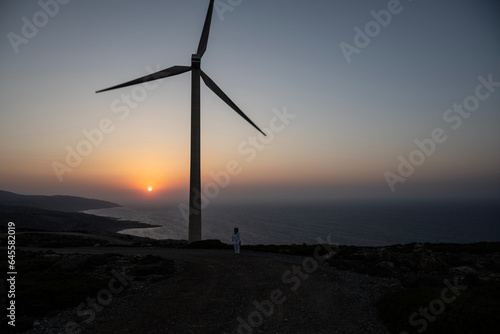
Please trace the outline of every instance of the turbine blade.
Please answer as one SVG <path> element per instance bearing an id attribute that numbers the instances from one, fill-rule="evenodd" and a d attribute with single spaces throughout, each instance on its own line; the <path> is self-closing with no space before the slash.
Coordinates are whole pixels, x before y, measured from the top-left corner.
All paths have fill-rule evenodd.
<path id="1" fill-rule="evenodd" d="M 150 74 L 140 78 L 133 80 L 111 87 L 97 91 L 95 92 L 97 93 L 125 87 L 137 84 L 140 84 L 151 81 L 177 75 L 191 70 L 191 66 L 174 66 L 169 68 L 168 68 L 158 72 Z"/>
<path id="2" fill-rule="evenodd" d="M 214 0 L 210 0 L 209 8 L 208 9 L 207 14 L 202 33 L 197 51 L 197 54 L 200 58 L 201 59 L 206 50 L 208 41 L 210 28 L 211 24 L 213 10 L 214 4 Z"/>
<path id="3" fill-rule="evenodd" d="M 208 75 L 201 71 L 201 76 L 206 85 L 217 95 L 242 117 L 261 133 L 265 136 L 267 135 L 249 119 L 223 91 L 216 85 L 214 81 L 209 78 Z"/>

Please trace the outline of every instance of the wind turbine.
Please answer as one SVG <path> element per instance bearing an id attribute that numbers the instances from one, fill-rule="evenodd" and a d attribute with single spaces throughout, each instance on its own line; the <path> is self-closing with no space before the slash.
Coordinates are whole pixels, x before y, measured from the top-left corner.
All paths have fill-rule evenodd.
<path id="1" fill-rule="evenodd" d="M 164 78 L 181 74 L 186 72 L 191 71 L 192 75 L 191 100 L 191 146 L 190 169 L 189 221 L 189 234 L 188 239 L 189 243 L 201 240 L 201 195 L 200 146 L 200 76 L 210 89 L 235 111 L 255 128 L 265 136 L 265 133 L 256 126 L 241 110 L 215 83 L 209 76 L 200 69 L 201 59 L 206 52 L 214 4 L 214 0 L 210 0 L 210 2 L 197 51 L 191 58 L 191 66 L 173 66 L 158 72 L 108 88 L 96 91 L 98 93 Z"/>

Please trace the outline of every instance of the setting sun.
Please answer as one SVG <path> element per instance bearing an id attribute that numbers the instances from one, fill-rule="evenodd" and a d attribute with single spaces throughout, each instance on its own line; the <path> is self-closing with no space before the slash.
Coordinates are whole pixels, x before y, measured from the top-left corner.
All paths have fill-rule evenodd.
<path id="1" fill-rule="evenodd" d="M 148 187 L 147 190 L 151 192 L 153 189 L 152 187 Z"/>

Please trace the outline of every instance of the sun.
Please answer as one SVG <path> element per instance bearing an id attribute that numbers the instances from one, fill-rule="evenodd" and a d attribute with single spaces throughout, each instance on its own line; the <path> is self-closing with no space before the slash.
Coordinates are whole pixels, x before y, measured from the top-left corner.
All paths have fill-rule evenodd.
<path id="1" fill-rule="evenodd" d="M 148 187 L 147 189 L 150 193 L 153 189 L 152 187 Z"/>

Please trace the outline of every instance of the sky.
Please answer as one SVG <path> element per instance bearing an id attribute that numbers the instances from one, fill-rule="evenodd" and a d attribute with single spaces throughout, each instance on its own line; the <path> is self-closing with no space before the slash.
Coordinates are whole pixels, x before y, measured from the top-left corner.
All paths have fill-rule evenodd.
<path id="1" fill-rule="evenodd" d="M 202 194 L 212 202 L 235 201 L 329 201 L 341 199 L 500 198 L 500 5 L 497 1 L 431 0 L 372 1 L 216 0 L 207 50 L 202 60 L 202 68 L 268 137 L 263 137 L 202 83 L 201 93 L 202 137 Z M 0 3 L 0 130 L 0 189 L 23 194 L 70 195 L 98 198 L 125 204 L 187 201 L 189 182 L 191 74 L 187 73 L 144 85 L 95 94 L 99 90 L 175 65 L 190 65 L 191 55 L 196 52 L 208 6 L 209 0 L 47 0 L 33 1 L 5 0 Z"/>

